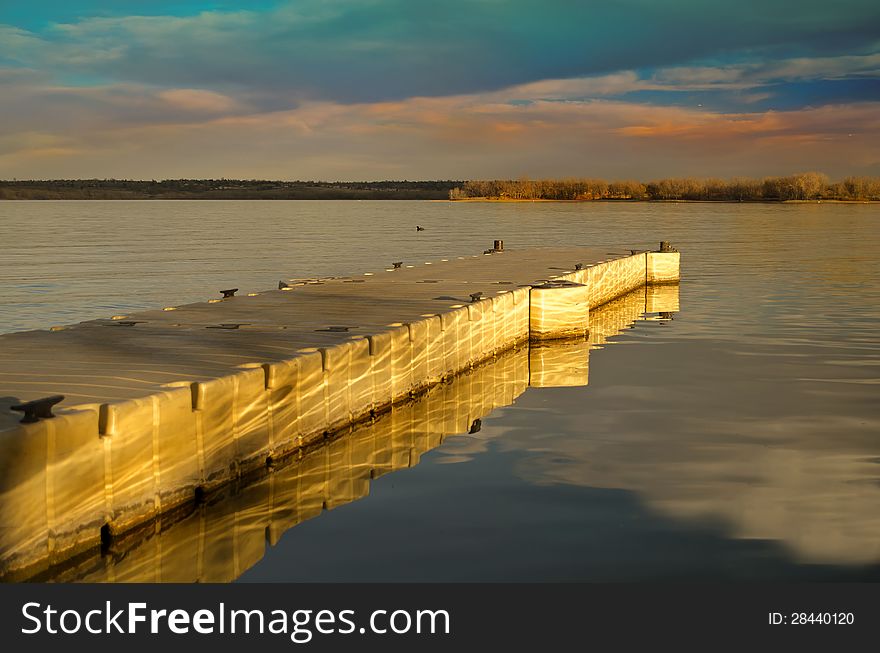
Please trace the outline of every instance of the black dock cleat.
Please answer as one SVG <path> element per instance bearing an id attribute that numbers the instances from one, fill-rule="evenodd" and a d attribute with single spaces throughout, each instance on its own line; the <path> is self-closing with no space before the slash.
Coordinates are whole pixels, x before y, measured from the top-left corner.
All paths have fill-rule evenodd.
<path id="1" fill-rule="evenodd" d="M 62 401 L 65 397 L 62 395 L 56 395 L 34 400 L 11 406 L 12 411 L 24 412 L 24 417 L 19 421 L 22 423 L 34 423 L 42 419 L 55 417 L 52 412 L 52 407 Z"/>

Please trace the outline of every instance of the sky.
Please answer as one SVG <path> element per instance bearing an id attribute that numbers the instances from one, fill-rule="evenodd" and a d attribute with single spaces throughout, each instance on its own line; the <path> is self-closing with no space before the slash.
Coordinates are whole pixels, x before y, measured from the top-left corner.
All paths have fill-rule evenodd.
<path id="1" fill-rule="evenodd" d="M 480 0 L 279 0 L 221 1 L 0 0 L 0 178 L 249 178 L 342 180 L 585 177 L 653 179 L 668 176 L 761 176 L 818 170 L 838 179 L 848 175 L 880 175 L 880 4 L 874 0 Z"/>

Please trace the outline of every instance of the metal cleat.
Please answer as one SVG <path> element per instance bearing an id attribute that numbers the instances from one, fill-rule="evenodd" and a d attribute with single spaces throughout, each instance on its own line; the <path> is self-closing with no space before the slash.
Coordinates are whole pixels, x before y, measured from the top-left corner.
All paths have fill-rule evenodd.
<path id="1" fill-rule="evenodd" d="M 24 417 L 19 421 L 22 423 L 34 423 L 42 419 L 55 417 L 52 412 L 52 407 L 62 401 L 65 397 L 62 395 L 56 395 L 34 400 L 11 406 L 12 411 L 24 412 Z"/>

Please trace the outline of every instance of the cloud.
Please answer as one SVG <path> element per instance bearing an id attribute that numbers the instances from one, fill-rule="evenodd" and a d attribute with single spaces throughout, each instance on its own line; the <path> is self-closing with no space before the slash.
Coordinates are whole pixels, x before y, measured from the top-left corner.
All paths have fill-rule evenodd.
<path id="1" fill-rule="evenodd" d="M 766 142 L 770 141 L 779 144 L 786 140 L 822 142 L 845 139 L 849 140 L 856 132 L 861 139 L 867 135 L 877 136 L 880 132 L 880 102 L 852 105 L 832 105 L 795 111 L 742 114 L 725 114 L 678 112 L 665 112 L 647 113 L 634 124 L 619 128 L 619 132 L 627 136 L 660 140 L 673 140 L 680 145 L 686 141 L 721 144 L 747 137 Z"/>
<path id="2" fill-rule="evenodd" d="M 22 132 L 50 132 L 74 136 L 102 130 L 110 133 L 122 128 L 169 124 L 181 125 L 198 123 L 222 116 L 241 115 L 254 110 L 246 97 L 235 98 L 213 91 L 202 89 L 160 89 L 138 84 L 122 83 L 94 86 L 64 86 L 55 84 L 44 76 L 18 70 L 0 69 L 0 94 L 4 99 L 0 104 L 0 135 Z"/>
<path id="3" fill-rule="evenodd" d="M 855 77 L 880 78 L 880 52 L 862 55 L 843 55 L 831 57 L 799 57 L 769 61 L 717 66 L 680 66 L 661 69 L 652 74 L 650 79 L 660 87 L 673 87 L 690 89 L 735 88 L 747 88 L 779 81 L 812 80 L 829 80 Z"/>
<path id="4" fill-rule="evenodd" d="M 0 156 L 0 176 L 233 177 L 307 178 L 433 178 L 547 176 L 653 177 L 680 174 L 754 175 L 779 174 L 814 167 L 837 177 L 855 172 L 880 172 L 880 102 L 837 104 L 787 111 L 718 112 L 694 107 L 661 106 L 611 98 L 579 100 L 538 99 L 542 94 L 562 95 L 583 90 L 591 81 L 574 80 L 570 83 L 555 81 L 483 94 L 412 98 L 393 102 L 343 103 L 325 100 L 303 102 L 286 110 L 261 111 L 241 99 L 198 89 L 161 90 L 129 85 L 76 89 L 18 85 L 12 94 L 24 105 L 42 106 L 64 118 L 54 124 L 43 115 L 28 118 L 0 113 L 7 136 L 22 133 L 56 134 L 65 144 L 51 149 L 40 143 L 18 145 L 14 155 Z M 630 74 L 594 82 L 611 93 L 640 82 Z M 512 100 L 525 96 L 532 98 L 525 103 Z"/>
<path id="5" fill-rule="evenodd" d="M 35 27 L 0 26 L 0 172 L 0 176 L 245 176 L 323 178 L 550 176 L 658 176 L 668 174 L 767 174 L 813 166 L 833 175 L 877 171 L 877 124 L 872 114 L 880 100 L 880 45 L 868 25 L 880 15 L 878 5 L 851 0 L 834 5 L 808 0 L 793 17 L 788 3 L 679 0 L 674 3 L 632 0 L 610 3 L 572 3 L 561 0 L 451 1 L 442 6 L 391 0 L 306 0 L 239 10 L 196 11 L 202 3 L 187 3 L 189 14 L 169 15 L 115 15 L 104 2 L 101 14 Z M 53 146 L 32 141 L 36 134 L 59 139 Z"/>
<path id="6" fill-rule="evenodd" d="M 238 110 L 242 107 L 237 101 L 225 95 L 212 91 L 196 89 L 172 89 L 159 92 L 157 96 L 165 101 L 170 105 L 189 111 L 204 113 L 225 113 Z"/>
<path id="7" fill-rule="evenodd" d="M 549 79 L 604 75 L 624 70 L 675 65 L 700 60 L 749 56 L 760 61 L 772 57 L 854 53 L 876 45 L 876 32 L 868 27 L 880 21 L 880 9 L 876 3 L 853 0 L 831 3 L 806 0 L 793 15 L 789 2 L 746 0 L 735 4 L 718 0 L 681 0 L 672 4 L 643 0 L 574 3 L 563 0 L 514 0 L 510 2 L 450 0 L 442 6 L 399 0 L 305 0 L 268 10 L 212 11 L 182 16 L 116 16 L 88 17 L 34 31 L 5 26 L 0 43 L 0 59 L 52 72 L 62 78 L 73 76 L 174 87 L 223 89 L 283 89 L 298 98 L 355 102 L 480 92 Z"/>
<path id="8" fill-rule="evenodd" d="M 621 71 L 612 74 L 568 79 L 547 79 L 509 87 L 483 96 L 501 101 L 514 101 L 555 99 L 559 100 L 618 95 L 641 90 L 648 90 L 662 88 L 657 84 L 642 78 L 634 71 Z"/>

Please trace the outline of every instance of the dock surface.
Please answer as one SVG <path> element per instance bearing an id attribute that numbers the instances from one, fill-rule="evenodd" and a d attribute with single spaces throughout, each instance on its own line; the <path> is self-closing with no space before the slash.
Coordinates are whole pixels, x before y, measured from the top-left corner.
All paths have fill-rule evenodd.
<path id="1" fill-rule="evenodd" d="M 121 319 L 99 319 L 64 327 L 56 331 L 42 330 L 0 335 L 0 400 L 7 404 L 57 394 L 65 395 L 64 405 L 118 401 L 146 396 L 171 382 L 213 380 L 234 371 L 241 364 L 284 360 L 303 348 L 326 347 L 341 343 L 356 335 L 369 335 L 393 326 L 416 321 L 471 303 L 471 294 L 481 292 L 486 299 L 520 287 L 534 285 L 573 272 L 577 263 L 586 266 L 631 255 L 629 249 L 607 248 L 539 248 L 418 263 L 406 262 L 399 270 L 392 267 L 350 277 L 289 280 L 290 290 L 272 290 L 252 296 L 240 295 L 211 303 L 205 302 L 130 314 Z M 19 417 L 0 404 L 0 429 L 18 422 Z M 220 291 L 206 289 L 206 296 L 220 297 Z"/>

